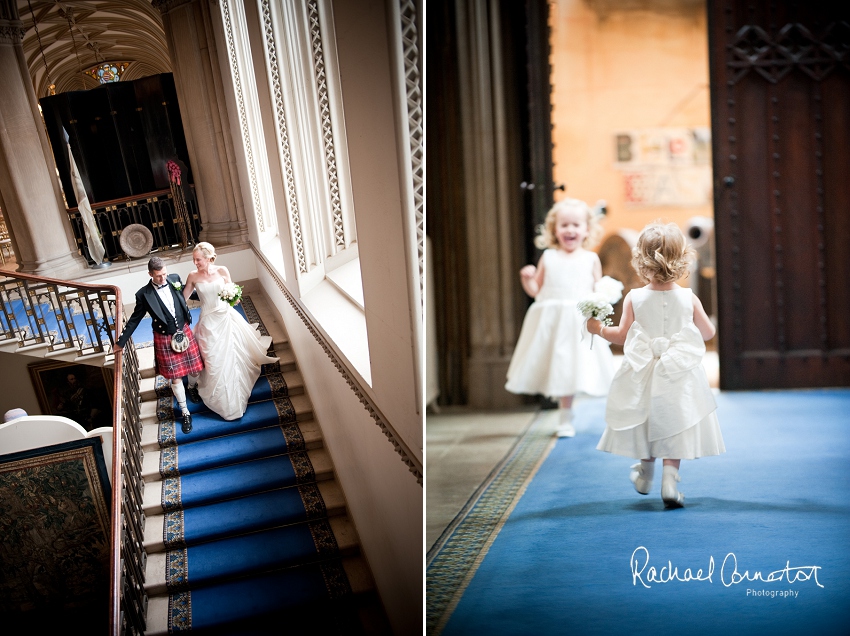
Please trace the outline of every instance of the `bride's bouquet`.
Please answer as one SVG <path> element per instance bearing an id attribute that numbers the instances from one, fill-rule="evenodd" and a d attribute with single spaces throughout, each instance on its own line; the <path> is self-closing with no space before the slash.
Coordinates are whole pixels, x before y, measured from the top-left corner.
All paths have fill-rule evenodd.
<path id="1" fill-rule="evenodd" d="M 609 316 L 613 313 L 613 304 L 621 300 L 623 287 L 622 283 L 608 276 L 603 276 L 596 284 L 594 292 L 577 303 L 577 308 L 585 319 L 585 326 L 588 319 L 593 318 L 597 320 L 604 326 L 612 326 L 613 323 Z M 593 342 L 593 334 L 591 334 L 591 350 Z"/>
<path id="2" fill-rule="evenodd" d="M 226 302 L 232 307 L 236 305 L 242 299 L 242 286 L 236 284 L 231 282 L 232 283 L 226 283 L 222 289 L 218 294 L 218 297 L 222 300 Z"/>

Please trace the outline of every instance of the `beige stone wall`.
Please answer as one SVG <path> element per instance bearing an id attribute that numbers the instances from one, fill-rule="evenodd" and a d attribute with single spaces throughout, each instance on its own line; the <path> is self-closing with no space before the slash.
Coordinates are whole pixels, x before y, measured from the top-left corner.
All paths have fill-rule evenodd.
<path id="1" fill-rule="evenodd" d="M 582 0 L 553 0 L 551 4 L 552 50 L 554 178 L 556 184 L 565 183 L 567 195 L 593 203 L 601 198 L 607 200 L 609 213 L 605 223 L 606 234 L 625 228 L 639 230 L 650 221 L 660 217 L 683 226 L 692 216 L 713 216 L 712 204 L 689 207 L 626 207 L 623 173 L 615 167 L 615 133 L 622 130 L 663 127 L 710 127 L 710 107 L 708 85 L 707 21 L 704 3 L 682 0 L 678 2 L 607 3 Z M 611 9 L 616 5 L 642 8 L 626 10 Z M 556 200 L 565 195 L 556 191 Z"/>
<path id="2" fill-rule="evenodd" d="M 390 622 L 396 634 L 418 634 L 422 613 L 422 569 L 423 490 L 388 440 L 337 369 L 265 270 L 260 270 L 259 281 L 270 301 L 280 313 L 310 396 L 316 418 L 321 424 L 324 445 L 331 455 L 338 482 L 343 488 L 349 513 L 355 524 L 364 555 L 368 562 Z"/>

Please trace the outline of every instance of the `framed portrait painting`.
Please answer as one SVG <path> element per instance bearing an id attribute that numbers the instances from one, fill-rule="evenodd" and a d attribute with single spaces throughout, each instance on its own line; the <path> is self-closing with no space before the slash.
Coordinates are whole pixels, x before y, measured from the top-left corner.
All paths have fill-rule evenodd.
<path id="1" fill-rule="evenodd" d="M 103 426 L 113 426 L 113 380 L 112 369 L 83 364 L 58 361 L 44 361 L 29 364 L 28 367 L 39 404 L 43 414 L 63 416 L 75 421 L 88 431 Z"/>

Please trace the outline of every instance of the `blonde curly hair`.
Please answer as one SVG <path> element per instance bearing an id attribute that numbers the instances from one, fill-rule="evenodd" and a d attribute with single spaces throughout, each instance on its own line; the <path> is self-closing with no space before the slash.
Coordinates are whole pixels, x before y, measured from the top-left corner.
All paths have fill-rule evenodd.
<path id="1" fill-rule="evenodd" d="M 192 251 L 194 252 L 201 252 L 203 256 L 207 258 L 212 262 L 214 262 L 217 256 L 215 249 L 213 245 L 207 242 L 199 242 Z"/>
<path id="2" fill-rule="evenodd" d="M 694 251 L 687 243 L 683 234 L 678 226 L 674 223 L 664 223 L 660 221 L 654 221 L 646 226 L 642 231 L 633 250 L 632 264 L 641 279 L 646 282 L 667 283 L 677 281 L 688 272 L 689 265 L 696 255 Z"/>
<path id="3" fill-rule="evenodd" d="M 602 216 L 600 212 L 582 200 L 571 198 L 565 198 L 554 205 L 548 212 L 543 224 L 538 227 L 538 234 L 534 240 L 535 246 L 540 249 L 555 248 L 559 246 L 555 233 L 558 213 L 562 211 L 575 210 L 583 212 L 587 219 L 588 233 L 582 243 L 582 247 L 588 249 L 596 245 L 601 238 L 603 231 L 600 221 Z"/>

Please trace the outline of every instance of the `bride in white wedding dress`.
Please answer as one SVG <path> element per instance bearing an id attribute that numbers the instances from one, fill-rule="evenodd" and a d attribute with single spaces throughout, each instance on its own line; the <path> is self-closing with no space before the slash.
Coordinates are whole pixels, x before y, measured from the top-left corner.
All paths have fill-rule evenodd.
<path id="1" fill-rule="evenodd" d="M 183 293 L 186 300 L 196 290 L 201 303 L 201 316 L 194 331 L 204 362 L 204 368 L 198 381 L 198 393 L 206 406 L 225 420 L 234 420 L 244 416 L 250 393 L 261 372 L 261 365 L 276 362 L 277 358 L 265 355 L 271 343 L 271 336 L 261 336 L 256 326 L 248 323 L 235 308 L 219 298 L 219 293 L 226 283 L 232 282 L 227 267 L 214 265 L 216 255 L 214 247 L 209 243 L 201 242 L 193 250 L 193 263 L 197 269 L 188 275 Z"/>

